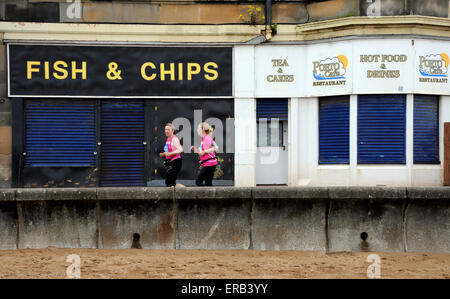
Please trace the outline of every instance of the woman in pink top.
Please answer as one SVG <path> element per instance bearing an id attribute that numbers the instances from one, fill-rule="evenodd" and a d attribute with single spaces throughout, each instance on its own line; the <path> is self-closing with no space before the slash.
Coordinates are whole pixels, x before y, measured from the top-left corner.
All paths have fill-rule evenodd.
<path id="1" fill-rule="evenodd" d="M 167 162 L 165 164 L 168 169 L 166 176 L 165 183 L 167 187 L 176 186 L 181 187 L 185 187 L 181 184 L 177 184 L 176 181 L 179 172 L 180 172 L 182 165 L 181 153 L 183 152 L 183 149 L 178 138 L 174 133 L 175 129 L 172 123 L 167 123 L 165 127 L 165 135 L 167 136 L 167 140 L 164 148 L 164 152 L 160 153 L 160 157 L 165 157 Z"/>
<path id="2" fill-rule="evenodd" d="M 199 154 L 201 169 L 196 182 L 196 186 L 212 186 L 212 182 L 215 170 L 218 163 L 215 157 L 215 153 L 218 149 L 217 145 L 211 136 L 213 129 L 207 122 L 203 122 L 198 125 L 197 130 L 198 135 L 202 137 L 201 146 L 198 150 L 193 145 L 190 149 Z M 205 184 L 202 184 L 204 180 Z"/>

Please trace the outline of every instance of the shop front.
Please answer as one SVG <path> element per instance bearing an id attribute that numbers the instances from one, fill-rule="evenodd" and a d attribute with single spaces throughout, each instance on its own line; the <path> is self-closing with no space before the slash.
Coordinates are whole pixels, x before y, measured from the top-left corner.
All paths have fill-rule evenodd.
<path id="1" fill-rule="evenodd" d="M 444 123 L 450 121 L 450 99 L 449 64 L 450 42 L 443 40 L 391 37 L 377 39 L 366 37 L 345 40 L 296 44 L 243 46 L 236 48 L 236 60 L 243 62 L 245 58 L 253 57 L 253 64 L 246 67 L 254 69 L 254 74 L 245 81 L 236 81 L 235 97 L 254 104 L 253 114 L 248 116 L 255 124 L 253 129 L 257 142 L 246 150 L 256 153 L 253 170 L 256 174 L 255 184 L 278 184 L 279 175 L 270 177 L 269 172 L 283 171 L 288 185 L 293 186 L 439 186 L 443 184 L 444 159 L 443 130 Z M 286 147 L 288 163 L 284 163 L 283 151 L 274 150 L 277 144 Z M 272 149 L 261 147 L 260 140 L 273 142 Z M 280 113 L 281 101 L 286 101 L 287 113 Z M 266 139 L 261 139 L 261 133 L 267 129 Z M 288 140 L 282 139 L 284 129 Z"/>
<path id="2" fill-rule="evenodd" d="M 210 123 L 214 129 L 213 135 L 219 147 L 218 158 L 219 163 L 215 175 L 215 185 L 234 185 L 234 146 L 233 53 L 232 47 L 201 47 L 179 46 L 165 47 L 98 45 L 64 45 L 8 44 L 8 96 L 12 98 L 13 140 L 13 186 L 18 187 L 97 187 L 120 186 L 163 186 L 166 169 L 159 154 L 163 149 L 166 139 L 164 128 L 166 123 L 173 122 L 183 147 L 183 167 L 178 178 L 181 183 L 193 186 L 199 167 L 198 156 L 190 151 L 191 144 L 198 147 L 201 141 L 196 132 L 197 125 L 203 121 Z"/>

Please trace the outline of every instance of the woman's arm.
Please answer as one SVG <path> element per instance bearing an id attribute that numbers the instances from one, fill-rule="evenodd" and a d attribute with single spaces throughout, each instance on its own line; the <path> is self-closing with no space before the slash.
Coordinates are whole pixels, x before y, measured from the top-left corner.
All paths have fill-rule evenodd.
<path id="1" fill-rule="evenodd" d="M 218 149 L 218 147 L 214 140 L 212 146 L 212 147 L 206 150 L 201 151 L 200 153 L 199 151 L 199 155 L 202 156 L 206 154 L 209 154 L 217 151 Z"/>
<path id="2" fill-rule="evenodd" d="M 172 145 L 175 149 L 176 150 L 172 152 L 172 156 L 173 155 L 181 154 L 184 151 L 182 146 L 181 145 L 180 140 L 178 138 L 174 138 L 172 141 Z"/>

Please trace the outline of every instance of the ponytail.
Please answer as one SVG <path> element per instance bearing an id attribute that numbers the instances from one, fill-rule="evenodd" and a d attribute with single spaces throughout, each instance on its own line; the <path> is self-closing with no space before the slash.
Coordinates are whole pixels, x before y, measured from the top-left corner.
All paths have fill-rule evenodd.
<path id="1" fill-rule="evenodd" d="M 201 124 L 200 122 L 201 129 L 205 131 L 205 133 L 211 136 L 213 132 L 213 128 L 208 123 L 204 122 L 202 122 Z"/>

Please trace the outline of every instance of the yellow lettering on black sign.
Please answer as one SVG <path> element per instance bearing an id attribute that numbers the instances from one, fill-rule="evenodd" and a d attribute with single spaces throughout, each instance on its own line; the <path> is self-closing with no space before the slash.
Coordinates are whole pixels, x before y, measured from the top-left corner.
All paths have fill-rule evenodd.
<path id="1" fill-rule="evenodd" d="M 192 75 L 194 75 L 200 73 L 200 69 L 201 69 L 199 64 L 197 63 L 188 63 L 187 66 L 187 80 L 192 80 Z"/>
<path id="2" fill-rule="evenodd" d="M 32 79 L 34 73 L 40 73 L 42 70 L 45 80 L 50 80 L 52 75 L 54 79 L 62 80 L 67 78 L 69 74 L 69 64 L 64 61 L 58 60 L 51 65 L 49 61 L 43 61 L 43 70 L 41 68 L 41 61 L 27 61 L 27 79 Z M 78 74 L 80 74 L 82 80 L 86 80 L 87 76 L 87 63 L 84 61 L 81 62 L 81 67 L 78 66 L 76 61 L 71 61 L 70 66 L 71 70 L 71 78 L 75 80 L 79 78 Z"/>
<path id="3" fill-rule="evenodd" d="M 62 80 L 66 79 L 68 76 L 68 71 L 65 69 L 69 66 L 68 65 L 65 61 L 56 61 L 54 64 L 53 69 L 54 67 L 55 72 L 53 72 L 53 76 L 57 79 Z"/>
<path id="4" fill-rule="evenodd" d="M 218 77 L 218 71 L 217 73 L 218 65 L 215 63 L 213 62 L 209 62 L 204 65 L 204 71 L 208 74 L 205 74 L 205 78 L 208 80 L 216 80 Z M 210 69 L 210 67 L 213 68 L 215 69 Z"/>
<path id="5" fill-rule="evenodd" d="M 144 80 L 149 81 L 154 80 L 159 75 L 160 81 L 166 81 L 166 79 L 169 75 L 171 81 L 177 80 L 182 82 L 184 79 L 184 69 L 187 73 L 186 80 L 191 81 L 194 76 L 200 74 L 202 68 L 200 64 L 191 62 L 186 64 L 182 63 L 178 63 L 178 67 L 175 66 L 175 63 L 159 63 L 159 72 L 156 65 L 152 62 L 146 62 L 140 66 L 141 75 Z M 219 67 L 217 63 L 213 62 L 206 62 L 203 66 L 204 75 L 205 79 L 212 81 L 217 79 L 219 75 L 218 70 Z M 151 70 L 156 70 L 152 73 Z"/>
<path id="6" fill-rule="evenodd" d="M 168 74 L 170 75 L 170 80 L 174 81 L 175 79 L 175 72 L 174 63 L 170 63 L 170 68 L 169 70 L 165 70 L 165 65 L 166 64 L 162 63 L 160 65 L 160 77 L 161 81 L 165 81 L 165 75 Z"/>
<path id="7" fill-rule="evenodd" d="M 33 68 L 33 66 L 39 66 L 40 64 L 40 62 L 38 61 L 27 61 L 27 79 L 32 79 L 32 73 L 34 72 L 38 73 L 39 72 L 39 68 Z"/>
<path id="8" fill-rule="evenodd" d="M 153 68 L 151 69 L 156 69 L 156 66 L 151 62 L 145 62 L 141 67 L 141 74 L 144 80 L 150 81 L 151 80 L 155 79 L 156 75 L 156 73 L 154 73 L 150 76 L 147 76 L 146 69 L 148 67 Z"/>
<path id="9" fill-rule="evenodd" d="M 76 79 L 77 77 L 77 73 L 81 73 L 83 81 L 84 80 L 86 79 L 86 62 L 84 61 L 83 60 L 81 69 L 77 69 L 77 65 L 76 61 L 72 61 L 72 79 Z"/>

